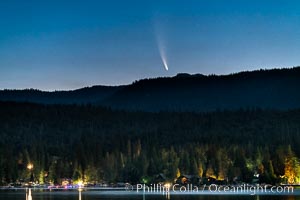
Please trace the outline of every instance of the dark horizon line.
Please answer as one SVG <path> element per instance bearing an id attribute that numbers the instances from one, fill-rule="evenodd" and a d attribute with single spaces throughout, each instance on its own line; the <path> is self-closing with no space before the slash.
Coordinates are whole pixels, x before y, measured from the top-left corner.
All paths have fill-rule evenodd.
<path id="1" fill-rule="evenodd" d="M 180 72 L 173 76 L 161 76 L 155 77 L 143 78 L 135 80 L 130 83 L 126 84 L 114 85 L 106 85 L 98 84 L 87 86 L 83 86 L 79 88 L 73 89 L 65 89 L 67 90 L 62 89 L 48 90 L 44 90 L 36 88 L 15 88 L 11 89 L 5 88 L 0 88 L 0 91 L 24 91 L 33 90 L 43 92 L 53 93 L 56 92 L 69 92 L 96 87 L 103 87 L 110 88 L 119 87 L 123 87 L 128 86 L 140 81 L 147 80 L 151 80 L 163 78 L 172 78 L 177 77 L 181 75 L 192 76 L 200 76 L 209 77 L 214 76 L 218 77 L 231 76 L 246 73 L 250 73 L 262 71 L 283 70 L 291 70 L 296 68 L 300 68 L 300 64 L 299 66 L 287 67 L 282 67 L 266 68 L 262 68 L 251 70 L 245 70 L 223 74 L 214 74 L 216 73 L 208 74 L 194 73 Z"/>

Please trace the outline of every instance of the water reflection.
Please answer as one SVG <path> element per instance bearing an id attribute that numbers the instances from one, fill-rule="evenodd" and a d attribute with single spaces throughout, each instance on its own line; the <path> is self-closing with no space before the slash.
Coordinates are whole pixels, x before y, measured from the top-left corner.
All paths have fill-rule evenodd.
<path id="1" fill-rule="evenodd" d="M 167 192 L 162 195 L 166 198 L 164 199 L 170 200 L 170 192 Z M 143 192 L 143 200 L 146 200 L 146 194 L 147 193 Z"/>
<path id="2" fill-rule="evenodd" d="M 82 198 L 82 192 L 81 194 L 82 190 L 83 189 L 78 189 L 79 193 L 79 200 L 83 199 Z"/>
<path id="3" fill-rule="evenodd" d="M 33 200 L 32 195 L 32 193 L 31 188 L 26 188 L 26 200 Z M 78 189 L 78 200 L 82 200 L 82 189 Z M 51 191 L 50 189 L 49 191 Z"/>
<path id="4" fill-rule="evenodd" d="M 170 192 L 167 192 L 162 195 L 166 198 L 164 199 L 170 200 Z M 143 192 L 143 200 L 146 200 L 146 194 L 147 193 Z"/>
<path id="5" fill-rule="evenodd" d="M 165 195 L 167 200 L 170 200 L 170 192 L 167 192 L 166 195 Z"/>
<path id="6" fill-rule="evenodd" d="M 286 200 L 295 200 L 295 196 L 288 196 L 288 199 Z"/>
<path id="7" fill-rule="evenodd" d="M 26 190 L 26 200 L 32 200 L 31 189 L 31 188 L 27 189 Z"/>
<path id="8" fill-rule="evenodd" d="M 17 191 L 13 193 L 8 193 L 0 191 L 0 199 L 15 199 L 17 200 L 24 199 L 24 193 L 26 193 L 26 200 L 34 200 L 82 200 L 92 200 L 96 198 L 98 199 L 109 200 L 113 199 L 118 200 L 129 200 L 127 199 L 136 200 L 140 199 L 147 200 L 233 200 L 237 198 L 244 200 L 300 200 L 300 193 L 299 191 L 292 195 L 204 195 L 198 194 L 200 195 L 177 194 L 166 192 L 163 194 L 155 194 L 143 193 L 139 194 L 133 193 L 127 193 L 123 191 L 92 191 L 80 189 L 72 190 L 52 190 L 54 191 L 46 190 L 41 190 L 28 188 L 24 191 Z"/>

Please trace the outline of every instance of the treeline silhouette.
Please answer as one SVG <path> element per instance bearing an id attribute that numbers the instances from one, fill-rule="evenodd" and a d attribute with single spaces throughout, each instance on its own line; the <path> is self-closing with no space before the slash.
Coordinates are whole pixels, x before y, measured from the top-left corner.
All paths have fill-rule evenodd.
<path id="1" fill-rule="evenodd" d="M 183 174 L 198 176 L 203 179 L 211 178 L 230 183 L 238 181 L 252 182 L 255 174 L 259 182 L 266 183 L 295 183 L 299 181 L 300 171 L 299 163 L 300 149 L 300 108 L 286 111 L 261 109 L 241 109 L 233 111 L 222 110 L 204 113 L 186 112 L 160 112 L 154 113 L 135 111 L 119 111 L 93 105 L 44 105 L 27 103 L 0 102 L 0 180 L 3 185 L 11 182 L 26 181 L 32 179 L 41 183 L 60 183 L 65 178 L 70 178 L 74 180 L 83 180 L 91 183 L 112 182 L 128 182 L 135 183 L 145 180 L 153 182 L 159 173 L 171 180 Z M 33 170 L 27 169 L 28 164 L 33 164 Z"/>
<path id="2" fill-rule="evenodd" d="M 0 91 L 0 100 L 23 102 L 30 102 L 48 104 L 90 104 L 110 107 L 114 109 L 119 109 L 135 111 L 149 111 L 153 112 L 164 111 L 182 111 L 203 112 L 220 110 L 237 110 L 243 108 L 282 109 L 280 110 L 300 108 L 300 67 L 288 69 L 283 69 L 261 70 L 225 75 L 212 75 L 206 76 L 199 74 L 192 75 L 186 74 L 179 74 L 174 77 L 164 77 L 137 81 L 132 84 L 123 86 L 96 86 L 69 91 L 44 92 L 36 90 L 4 90 Z"/>

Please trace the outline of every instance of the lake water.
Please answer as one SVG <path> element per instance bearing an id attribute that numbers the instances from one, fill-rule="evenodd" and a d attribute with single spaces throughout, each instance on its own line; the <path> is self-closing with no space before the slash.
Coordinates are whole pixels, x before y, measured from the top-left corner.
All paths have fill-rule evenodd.
<path id="1" fill-rule="evenodd" d="M 222 200 L 233 200 L 237 199 L 246 200 L 300 200 L 300 191 L 296 190 L 293 194 L 275 195 L 270 195 L 262 194 L 258 195 L 242 194 L 210 194 L 206 193 L 202 194 L 186 194 L 170 193 L 169 195 L 163 194 L 138 193 L 133 191 L 112 191 L 90 190 L 79 191 L 77 190 L 40 190 L 34 189 L 28 190 L 21 189 L 17 190 L 0 190 L 0 199 L 3 200 L 94 200 L 110 200 L 108 199 L 117 200 L 130 200 L 128 199 L 137 200 Z"/>

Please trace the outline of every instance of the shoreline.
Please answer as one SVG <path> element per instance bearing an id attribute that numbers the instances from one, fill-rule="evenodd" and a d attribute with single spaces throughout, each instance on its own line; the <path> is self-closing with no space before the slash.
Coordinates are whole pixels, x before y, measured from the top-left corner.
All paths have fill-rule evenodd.
<path id="1" fill-rule="evenodd" d="M 200 195 L 208 195 L 206 196 L 213 195 L 211 196 L 220 195 L 233 195 L 242 196 L 246 195 L 275 196 L 290 196 L 288 195 L 296 196 L 300 196 L 300 188 L 295 188 L 291 191 L 287 192 L 275 193 L 268 189 L 265 191 L 253 191 L 249 190 L 245 191 L 211 191 L 207 189 L 196 191 L 182 191 L 178 190 L 166 192 L 152 191 L 138 191 L 135 189 L 131 190 L 127 190 L 124 188 L 99 188 L 101 187 L 93 188 L 68 188 L 70 189 L 58 188 L 51 189 L 45 188 L 6 188 L 0 187 L 0 192 L 22 192 L 26 193 L 31 190 L 32 194 L 49 193 L 53 193 L 60 192 L 64 193 L 68 192 L 75 193 L 86 193 L 104 195 L 191 195 L 195 196 Z"/>

